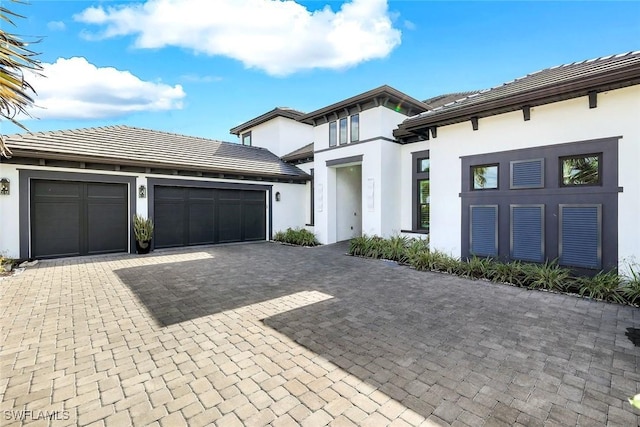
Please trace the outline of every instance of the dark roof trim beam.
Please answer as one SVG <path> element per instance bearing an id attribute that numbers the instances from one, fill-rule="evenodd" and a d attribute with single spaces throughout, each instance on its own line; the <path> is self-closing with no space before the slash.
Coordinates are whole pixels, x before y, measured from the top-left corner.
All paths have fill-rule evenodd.
<path id="1" fill-rule="evenodd" d="M 522 107 L 524 121 L 529 121 L 530 119 L 530 115 L 531 107 L 528 105 L 526 105 Z"/>
<path id="2" fill-rule="evenodd" d="M 473 130 L 476 131 L 477 131 L 479 127 L 478 126 L 478 117 L 476 116 L 470 118 Z"/>
<path id="3" fill-rule="evenodd" d="M 591 91 L 589 92 L 588 93 L 589 103 L 589 107 L 590 109 L 597 108 L 597 91 Z"/>

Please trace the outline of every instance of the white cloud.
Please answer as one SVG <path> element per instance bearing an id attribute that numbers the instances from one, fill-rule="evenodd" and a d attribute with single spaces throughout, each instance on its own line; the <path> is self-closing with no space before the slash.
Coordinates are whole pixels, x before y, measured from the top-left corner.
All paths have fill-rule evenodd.
<path id="1" fill-rule="evenodd" d="M 35 100 L 36 107 L 28 111 L 33 117 L 45 119 L 90 119 L 122 116 L 131 113 L 143 111 L 158 111 L 182 108 L 182 99 L 186 96 L 181 85 L 171 86 L 163 83 L 144 81 L 129 72 L 110 67 L 97 67 L 89 62 L 83 57 L 73 57 L 68 59 L 60 58 L 53 64 L 43 63 L 42 76 L 32 75 L 25 76 L 37 93 Z"/>
<path id="2" fill-rule="evenodd" d="M 367 60 L 386 57 L 401 41 L 401 31 L 393 27 L 386 0 L 352 0 L 345 3 L 335 12 L 328 6 L 314 12 L 293 1 L 267 0 L 149 0 L 145 3 L 113 7 L 90 7 L 74 17 L 77 21 L 104 26 L 104 30 L 88 38 L 107 38 L 131 35 L 136 36 L 134 45 L 138 48 L 160 48 L 168 46 L 181 47 L 209 55 L 221 55 L 241 61 L 246 67 L 261 69 L 272 75 L 287 75 L 301 70 L 319 68 L 337 69 L 353 66 Z"/>
<path id="3" fill-rule="evenodd" d="M 193 83 L 206 83 L 219 82 L 223 80 L 223 77 L 219 76 L 209 75 L 187 74 L 185 74 L 179 77 L 183 81 Z"/>
<path id="4" fill-rule="evenodd" d="M 47 23 L 47 28 L 52 31 L 64 31 L 66 28 L 65 23 L 62 21 L 51 21 Z"/>
<path id="5" fill-rule="evenodd" d="M 409 20 L 404 20 L 403 24 L 406 29 L 411 30 L 411 31 L 416 30 L 417 27 L 415 23 Z"/>

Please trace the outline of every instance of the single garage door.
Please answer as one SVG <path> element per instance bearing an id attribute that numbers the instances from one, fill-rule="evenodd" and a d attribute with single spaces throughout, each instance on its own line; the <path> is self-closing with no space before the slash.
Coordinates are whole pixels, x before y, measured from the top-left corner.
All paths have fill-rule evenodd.
<path id="1" fill-rule="evenodd" d="M 127 185 L 123 184 L 60 181 L 33 180 L 31 186 L 31 230 L 32 256 L 38 258 L 47 258 L 121 252 L 128 251 L 128 218 Z"/>
<path id="2" fill-rule="evenodd" d="M 266 191 L 238 190 L 164 186 L 154 186 L 154 246 L 157 248 L 261 240 L 266 240 Z"/>

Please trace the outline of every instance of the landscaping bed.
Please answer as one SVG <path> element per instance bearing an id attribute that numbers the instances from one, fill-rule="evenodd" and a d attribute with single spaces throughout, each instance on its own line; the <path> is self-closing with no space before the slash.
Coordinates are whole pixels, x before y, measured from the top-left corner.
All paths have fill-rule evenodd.
<path id="1" fill-rule="evenodd" d="M 401 264 L 409 265 L 417 270 L 426 271 L 442 272 L 472 279 L 483 279 L 498 283 L 503 283 L 519 287 L 567 293 L 615 303 L 637 305 L 640 301 L 640 267 L 630 264 L 628 275 L 621 275 L 615 270 L 599 272 L 593 276 L 583 276 L 575 275 L 572 270 L 558 265 L 556 261 L 548 261 L 543 264 L 527 263 L 516 261 L 506 263 L 490 258 L 473 257 L 468 259 L 460 259 L 438 251 L 431 251 L 428 241 L 397 236 L 386 239 L 376 236 L 362 236 L 351 240 L 348 253 L 355 256 L 393 260 Z"/>

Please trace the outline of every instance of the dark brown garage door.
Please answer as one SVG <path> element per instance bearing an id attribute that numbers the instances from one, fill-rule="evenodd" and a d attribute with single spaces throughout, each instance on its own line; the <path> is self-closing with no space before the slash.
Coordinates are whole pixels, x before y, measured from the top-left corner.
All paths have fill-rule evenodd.
<path id="1" fill-rule="evenodd" d="M 120 252 L 128 251 L 128 217 L 127 188 L 126 184 L 33 180 L 31 190 L 31 224 L 32 256 L 38 258 L 46 258 Z"/>
<path id="2" fill-rule="evenodd" d="M 154 186 L 154 219 L 155 223 L 154 244 L 155 248 L 261 240 L 266 240 L 266 199 L 264 191 L 239 190 L 162 186 Z"/>

